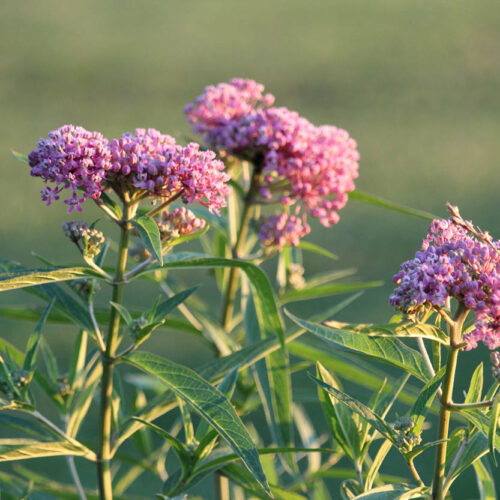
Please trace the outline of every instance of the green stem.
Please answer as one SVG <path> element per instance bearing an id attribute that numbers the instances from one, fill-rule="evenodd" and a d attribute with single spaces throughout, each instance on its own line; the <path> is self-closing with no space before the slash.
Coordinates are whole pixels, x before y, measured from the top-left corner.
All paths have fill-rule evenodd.
<path id="1" fill-rule="evenodd" d="M 437 447 L 433 482 L 432 489 L 432 496 L 433 500 L 444 500 L 444 494 L 443 488 L 444 484 L 447 446 L 451 410 L 450 405 L 452 401 L 458 355 L 461 345 L 462 327 L 467 315 L 469 311 L 460 303 L 454 318 L 453 325 L 450 330 L 450 344 L 447 362 L 447 366 L 441 399 L 441 407 L 439 419 L 439 423 L 438 440 L 444 440 Z"/>
<path id="2" fill-rule="evenodd" d="M 250 186 L 245 199 L 235 246 L 232 250 L 232 258 L 241 258 L 241 252 L 246 242 L 250 223 L 253 215 L 254 203 L 254 198 L 258 190 L 260 183 L 261 171 L 261 167 L 255 164 Z M 229 276 L 227 289 L 225 294 L 223 306 L 222 325 L 225 330 L 227 330 L 232 320 L 234 309 L 234 303 L 238 285 L 238 270 L 232 267 Z"/>
<path id="3" fill-rule="evenodd" d="M 113 496 L 110 463 L 112 455 L 111 450 L 112 407 L 113 373 L 115 361 L 115 354 L 119 341 L 120 314 L 115 308 L 111 308 L 106 349 L 102 356 L 103 373 L 101 387 L 101 399 L 98 459 L 97 463 L 100 500 L 112 500 Z M 121 232 L 118 250 L 118 257 L 113 284 L 112 301 L 118 304 L 122 304 L 124 288 L 123 278 L 125 273 L 128 253 L 128 246 L 130 226 L 128 222 L 133 213 L 133 207 L 124 201 L 124 220 L 121 226 Z"/>

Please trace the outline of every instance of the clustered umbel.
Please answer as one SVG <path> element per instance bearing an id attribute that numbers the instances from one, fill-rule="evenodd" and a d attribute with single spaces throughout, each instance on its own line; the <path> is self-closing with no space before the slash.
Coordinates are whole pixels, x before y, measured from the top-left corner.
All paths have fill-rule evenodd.
<path id="1" fill-rule="evenodd" d="M 492 366 L 492 374 L 495 380 L 499 383 L 500 383 L 500 353 L 499 351 L 495 351 L 490 354 L 490 358 Z"/>
<path id="2" fill-rule="evenodd" d="M 113 189 L 119 196 L 134 192 L 146 197 L 170 199 L 178 197 L 185 203 L 199 202 L 216 214 L 224 206 L 228 190 L 226 183 L 230 178 L 224 171 L 224 164 L 216 159 L 214 151 L 201 151 L 198 144 L 190 143 L 185 147 L 178 145 L 173 138 L 154 129 L 137 129 L 134 133 L 126 132 L 121 138 L 109 141 L 97 132 L 90 132 L 80 127 L 66 125 L 49 133 L 48 139 L 41 139 L 36 149 L 29 154 L 29 163 L 31 167 L 31 175 L 40 177 L 46 182 L 55 184 L 55 188 L 48 186 L 42 190 L 42 198 L 49 205 L 58 198 L 62 189 L 71 189 L 72 195 L 66 202 L 69 206 L 68 212 L 75 210 L 81 211 L 83 202 L 90 198 L 98 200 L 106 189 Z"/>
<path id="3" fill-rule="evenodd" d="M 412 451 L 414 447 L 419 445 L 422 440 L 420 435 L 415 434 L 414 430 L 415 424 L 410 417 L 401 417 L 395 423 L 392 428 L 397 432 L 396 444 L 397 448 L 403 453 L 408 453 Z"/>
<path id="4" fill-rule="evenodd" d="M 413 314 L 423 307 L 444 308 L 449 297 L 462 303 L 466 309 L 474 311 L 476 317 L 474 329 L 463 337 L 468 350 L 476 347 L 480 340 L 492 350 L 500 347 L 500 251 L 500 241 L 495 241 L 488 235 L 488 241 L 480 240 L 466 228 L 452 220 L 434 220 L 426 237 L 423 241 L 422 249 L 416 253 L 414 259 L 404 262 L 400 270 L 393 278 L 396 288 L 390 298 L 390 303 L 407 314 Z"/>
<path id="5" fill-rule="evenodd" d="M 108 145 L 108 140 L 98 132 L 90 132 L 81 127 L 75 127 L 71 125 L 65 125 L 58 129 L 50 132 L 47 139 L 40 139 L 36 149 L 29 154 L 28 158 L 31 169 L 31 175 L 40 177 L 46 182 L 53 183 L 55 187 L 46 186 L 41 192 L 42 198 L 49 205 L 55 200 L 59 199 L 62 190 L 67 189 L 71 190 L 71 196 L 64 201 L 68 206 L 68 214 L 74 210 L 81 211 L 81 206 L 84 201 L 90 198 L 96 199 L 100 197 L 107 172 L 111 166 L 110 161 L 111 155 Z"/>
<path id="6" fill-rule="evenodd" d="M 190 210 L 185 207 L 179 207 L 170 211 L 166 210 L 156 219 L 160 234 L 161 240 L 169 240 L 180 237 L 193 234 L 203 229 L 206 225 L 206 220 L 199 218 Z"/>
<path id="7" fill-rule="evenodd" d="M 143 316 L 138 317 L 140 318 L 133 319 L 129 327 L 132 337 L 134 337 L 148 324 L 148 320 Z"/>
<path id="8" fill-rule="evenodd" d="M 101 247 L 105 240 L 105 238 L 102 232 L 88 226 L 86 222 L 79 220 L 77 221 L 69 221 L 62 224 L 63 231 L 68 238 L 76 244 L 84 256 L 93 259 L 99 254 Z"/>
<path id="9" fill-rule="evenodd" d="M 18 370 L 10 373 L 10 379 L 13 386 L 17 389 L 22 389 L 29 383 L 28 377 L 28 373 L 24 370 Z M 0 393 L 2 393 L 8 398 L 6 399 L 12 400 L 16 398 L 16 394 L 14 394 L 9 385 L 1 376 L 0 379 Z"/>
<path id="10" fill-rule="evenodd" d="M 288 244 L 296 244 L 308 232 L 304 231 L 306 213 L 316 218 L 326 227 L 339 221 L 338 211 L 345 206 L 349 192 L 354 190 L 354 180 L 358 175 L 358 164 L 359 156 L 356 143 L 346 131 L 332 126 L 315 126 L 295 112 L 283 107 L 273 107 L 274 96 L 264 93 L 264 87 L 252 80 L 234 79 L 227 83 L 206 87 L 204 93 L 184 109 L 195 133 L 201 134 L 208 145 L 217 150 L 252 162 L 263 173 L 259 193 L 263 201 L 280 203 L 284 206 L 295 206 L 295 217 L 302 211 L 303 223 L 294 237 L 290 235 Z M 261 240 L 264 245 L 272 245 L 276 240 L 266 237 L 267 231 L 263 231 Z M 283 223 L 281 219 L 275 217 L 267 221 L 267 229 L 270 230 L 270 225 Z"/>

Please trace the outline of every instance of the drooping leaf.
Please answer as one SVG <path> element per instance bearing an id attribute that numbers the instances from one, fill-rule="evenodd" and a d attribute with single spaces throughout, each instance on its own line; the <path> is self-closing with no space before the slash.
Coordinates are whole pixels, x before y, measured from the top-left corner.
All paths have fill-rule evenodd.
<path id="1" fill-rule="evenodd" d="M 338 330 L 333 328 L 303 320 L 286 311 L 286 313 L 295 323 L 328 342 L 341 347 L 346 348 L 355 353 L 396 366 L 414 375 L 421 380 L 427 381 L 430 375 L 421 354 L 415 350 L 410 348 L 397 338 L 388 338 L 372 337 L 351 332 L 347 330 Z"/>
<path id="2" fill-rule="evenodd" d="M 163 263 L 162 247 L 159 229 L 157 223 L 153 218 L 146 215 L 139 215 L 132 220 L 131 223 L 137 231 L 144 245 L 154 256 L 161 266 Z"/>
<path id="3" fill-rule="evenodd" d="M 142 370 L 158 377 L 177 395 L 187 403 L 223 437 L 266 491 L 270 492 L 255 446 L 239 417 L 224 395 L 191 369 L 148 353 L 136 352 L 128 356 L 125 361 Z"/>

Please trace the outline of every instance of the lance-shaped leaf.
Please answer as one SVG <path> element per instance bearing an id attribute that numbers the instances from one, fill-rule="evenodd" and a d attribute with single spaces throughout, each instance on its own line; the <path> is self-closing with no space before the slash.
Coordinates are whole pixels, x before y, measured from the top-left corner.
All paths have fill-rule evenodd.
<path id="1" fill-rule="evenodd" d="M 417 436 L 421 431 L 427 412 L 430 407 L 439 388 L 441 381 L 446 371 L 446 367 L 442 367 L 430 381 L 425 385 L 414 404 L 410 412 L 411 418 L 415 424 L 414 431 Z"/>
<path id="2" fill-rule="evenodd" d="M 328 258 L 332 260 L 338 260 L 338 256 L 326 249 L 313 243 L 305 241 L 301 241 L 298 246 L 303 250 L 318 254 Z"/>
<path id="3" fill-rule="evenodd" d="M 325 391 L 323 387 L 319 385 L 318 393 L 325 417 L 328 423 L 333 436 L 345 452 L 352 460 L 356 460 L 359 456 L 361 450 L 360 441 L 359 430 L 355 420 L 352 417 L 351 411 L 334 396 Z M 317 378 L 328 385 L 338 389 L 337 383 L 333 377 L 319 361 L 317 364 Z"/>
<path id="4" fill-rule="evenodd" d="M 38 268 L 30 269 L 27 268 L 16 272 L 4 272 L 0 273 L 0 291 L 4 291 L 14 289 L 42 285 L 48 283 L 71 280 L 86 277 L 100 277 L 100 275 L 88 267 L 58 267 L 43 269 Z"/>
<path id="5" fill-rule="evenodd" d="M 473 463 L 473 465 L 476 475 L 479 494 L 479 500 L 497 500 L 496 490 L 494 477 L 491 470 L 489 466 L 481 460 L 478 460 Z"/>
<path id="6" fill-rule="evenodd" d="M 146 215 L 139 215 L 132 220 L 131 223 L 137 231 L 144 245 L 154 256 L 161 266 L 163 263 L 162 247 L 159 229 L 157 223 L 153 218 Z"/>
<path id="7" fill-rule="evenodd" d="M 428 339 L 447 345 L 449 344 L 449 339 L 445 332 L 436 326 L 429 324 L 408 322 L 381 324 L 366 324 L 352 325 L 348 323 L 344 323 L 335 321 L 327 321 L 326 325 L 337 330 L 375 337 L 421 338 Z"/>
<path id="8" fill-rule="evenodd" d="M 336 399 L 357 414 L 368 423 L 382 435 L 393 443 L 395 443 L 396 439 L 394 430 L 378 415 L 367 406 L 321 380 L 310 375 L 310 376 L 319 386 Z"/>
<path id="9" fill-rule="evenodd" d="M 430 376 L 429 371 L 420 353 L 413 349 L 406 346 L 403 342 L 396 338 L 389 338 L 371 337 L 367 335 L 362 335 L 345 330 L 340 330 L 301 319 L 286 311 L 286 314 L 296 323 L 310 332 L 324 340 L 335 345 L 349 350 L 360 355 L 396 366 L 414 375 L 421 380 L 427 381 Z"/>
<path id="10" fill-rule="evenodd" d="M 272 435 L 278 446 L 287 446 L 291 444 L 291 388 L 289 369 L 289 362 L 287 353 L 280 349 L 269 354 L 265 359 L 258 362 L 253 366 L 266 417 L 269 423 Z M 251 294 L 247 301 L 244 320 L 248 342 L 255 342 L 268 335 L 263 335 L 260 326 L 263 322 L 258 320 L 258 314 Z M 288 461 L 291 468 L 295 467 L 292 457 L 288 455 Z"/>
<path id="11" fill-rule="evenodd" d="M 82 445 L 79 445 L 64 441 L 44 442 L 31 439 L 0 439 L 0 462 L 28 459 L 35 458 L 66 455 L 81 456 L 92 460 L 96 459 L 94 453 Z"/>
<path id="12" fill-rule="evenodd" d="M 421 210 L 415 209 L 383 199 L 383 198 L 364 192 L 356 190 L 349 194 L 350 199 L 393 211 L 429 220 L 439 219 L 439 217 L 427 212 Z"/>
<path id="13" fill-rule="evenodd" d="M 333 295 L 350 293 L 373 288 L 379 287 L 383 285 L 383 281 L 372 281 L 374 282 L 358 283 L 342 283 L 323 285 L 306 286 L 302 288 L 285 292 L 280 298 L 282 304 L 325 297 Z"/>
<path id="14" fill-rule="evenodd" d="M 387 485 L 376 488 L 357 496 L 353 497 L 353 500 L 400 500 L 421 499 L 428 498 L 429 489 L 426 487 L 415 487 L 404 484 L 390 484 L 392 485 Z"/>
<path id="15" fill-rule="evenodd" d="M 446 490 L 462 472 L 488 452 L 488 440 L 481 432 L 477 432 L 469 439 L 462 443 L 454 457 L 451 460 L 451 465 L 446 478 L 445 485 Z"/>
<path id="16" fill-rule="evenodd" d="M 497 393 L 494 400 L 490 416 L 490 422 L 488 432 L 488 437 L 490 452 L 492 457 L 496 467 L 497 465 L 497 461 L 496 457 L 495 444 L 496 437 L 497 435 L 498 421 L 500 417 L 500 393 Z"/>
<path id="17" fill-rule="evenodd" d="M 149 353 L 136 352 L 128 356 L 125 361 L 142 370 L 158 377 L 178 396 L 188 404 L 222 436 L 265 490 L 270 493 L 269 487 L 255 446 L 249 434 L 232 406 L 223 394 L 192 370 L 179 364 L 168 361 Z"/>
<path id="18" fill-rule="evenodd" d="M 495 450 L 500 452 L 500 436 L 497 430 L 494 434 L 490 436 L 490 419 L 488 415 L 479 410 L 464 410 L 460 411 L 461 416 L 462 415 L 478 429 L 489 441 L 491 450 Z"/>
<path id="19" fill-rule="evenodd" d="M 164 320 L 168 314 L 174 310 L 178 306 L 184 302 L 187 298 L 199 288 L 199 286 L 195 286 L 193 287 L 178 293 L 158 304 L 156 308 L 153 321 L 155 322 Z"/>
<path id="20" fill-rule="evenodd" d="M 464 400 L 464 403 L 472 403 L 479 402 L 481 399 L 483 388 L 483 363 L 480 363 L 476 368 L 471 378 L 471 380 L 467 394 Z"/>

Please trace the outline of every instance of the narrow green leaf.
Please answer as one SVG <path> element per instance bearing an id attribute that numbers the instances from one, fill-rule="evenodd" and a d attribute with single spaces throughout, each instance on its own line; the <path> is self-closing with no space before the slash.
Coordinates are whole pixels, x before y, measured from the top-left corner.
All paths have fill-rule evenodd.
<path id="1" fill-rule="evenodd" d="M 342 448 L 346 454 L 354 461 L 358 458 L 361 450 L 359 432 L 359 430 L 348 408 L 340 402 L 332 395 L 319 386 L 318 389 L 318 395 L 331 432 L 334 438 Z M 316 365 L 318 379 L 330 386 L 338 388 L 337 382 L 334 378 L 319 361 Z"/>
<path id="2" fill-rule="evenodd" d="M 178 396 L 188 403 L 199 415 L 210 423 L 240 457 L 246 466 L 265 490 L 270 492 L 255 446 L 251 438 L 237 414 L 224 395 L 196 373 L 187 367 L 168 361 L 149 353 L 136 352 L 127 357 L 126 362 L 146 372 L 158 377 Z"/>
<path id="3" fill-rule="evenodd" d="M 483 363 L 480 363 L 476 368 L 472 376 L 468 391 L 464 401 L 466 403 L 473 403 L 481 401 L 482 394 L 483 390 Z"/>
<path id="4" fill-rule="evenodd" d="M 415 323 L 406 321 L 398 323 L 378 324 L 361 324 L 355 325 L 334 321 L 327 321 L 326 325 L 337 330 L 375 337 L 421 338 L 428 339 L 447 345 L 449 340 L 445 332 L 436 326 L 424 323 Z"/>
<path id="5" fill-rule="evenodd" d="M 154 318 L 155 322 L 164 320 L 168 314 L 172 311 L 179 305 L 183 303 L 187 298 L 199 288 L 199 285 L 198 285 L 178 293 L 174 295 L 166 300 L 162 302 L 157 306 Z"/>
<path id="6" fill-rule="evenodd" d="M 101 203 L 105 205 L 109 210 L 109 211 L 113 213 L 117 219 L 122 219 L 123 217 L 123 211 L 120 205 L 104 192 L 102 192 L 98 201 L 98 203 Z"/>
<path id="7" fill-rule="evenodd" d="M 132 324 L 133 319 L 131 315 L 127 309 L 121 304 L 116 303 L 112 301 L 110 301 L 110 305 L 118 312 L 128 326 Z"/>
<path id="8" fill-rule="evenodd" d="M 254 368 L 256 379 L 262 402 L 274 441 L 278 446 L 289 446 L 291 442 L 291 423 L 292 419 L 291 410 L 291 385 L 288 355 L 281 349 L 269 354 L 265 359 L 255 363 Z M 260 326 L 263 322 L 258 320 L 259 313 L 256 309 L 252 294 L 247 299 L 244 322 L 248 342 L 255 342 L 269 335 L 263 335 Z M 288 460 L 290 467 L 294 467 L 292 460 Z"/>
<path id="9" fill-rule="evenodd" d="M 23 369 L 29 372 L 33 371 L 35 364 L 39 347 L 42 330 L 44 326 L 51 309 L 54 303 L 54 299 L 52 299 L 46 308 L 39 321 L 35 328 L 33 335 L 30 336 L 27 347 L 26 352 L 26 356 L 24 360 Z"/>
<path id="10" fill-rule="evenodd" d="M 328 250 L 320 246 L 310 242 L 305 241 L 301 241 L 298 246 L 302 249 L 306 251 L 312 252 L 323 256 L 335 261 L 338 260 L 338 256 L 334 254 Z"/>
<path id="11" fill-rule="evenodd" d="M 392 442 L 395 443 L 395 434 L 392 428 L 384 422 L 382 418 L 370 409 L 370 408 L 339 390 L 326 383 L 321 380 L 310 375 L 310 376 L 319 386 L 357 414 L 366 421 L 381 434 Z"/>
<path id="12" fill-rule="evenodd" d="M 490 423 L 488 433 L 489 448 L 494 462 L 495 466 L 497 466 L 496 452 L 495 447 L 495 442 L 497 434 L 498 422 L 500 415 L 500 393 L 497 393 L 495 397 L 490 416 Z"/>
<path id="13" fill-rule="evenodd" d="M 163 263 L 162 247 L 159 229 L 155 220 L 147 215 L 140 215 L 133 219 L 131 222 L 134 227 L 137 231 L 142 241 L 145 246 L 157 260 L 161 266 Z"/>
<path id="14" fill-rule="evenodd" d="M 365 481 L 365 491 L 371 489 L 375 480 L 384 461 L 387 455 L 393 446 L 392 442 L 388 438 L 382 442 L 372 463 L 369 468 Z"/>
<path id="15" fill-rule="evenodd" d="M 80 456 L 93 460 L 95 455 L 82 445 L 81 446 L 64 441 L 44 442 L 31 439 L 23 439 L 17 438 L 15 439 L 0 439 L 0 462 L 55 456 L 67 455 Z"/>
<path id="16" fill-rule="evenodd" d="M 490 436 L 491 428 L 491 424 L 489 416 L 480 410 L 463 410 L 459 413 L 462 415 L 478 429 L 487 439 L 490 444 L 491 448 L 496 450 L 496 451 L 500 452 L 500 436 L 497 429 L 496 433 Z"/>
<path id="17" fill-rule="evenodd" d="M 73 350 L 69 373 L 68 378 L 68 382 L 71 388 L 75 390 L 79 388 L 81 384 L 82 375 L 84 370 L 87 350 L 87 344 L 88 336 L 86 330 L 80 330 L 75 343 Z"/>
<path id="18" fill-rule="evenodd" d="M 414 432 L 418 435 L 421 431 L 427 412 L 430 407 L 439 388 L 442 379 L 446 371 L 446 367 L 442 367 L 430 381 L 423 388 L 410 411 L 410 415 L 415 425 Z"/>
<path id="19" fill-rule="evenodd" d="M 405 484 L 394 484 L 390 485 L 387 485 L 376 488 L 362 494 L 354 497 L 353 500 L 408 500 L 413 499 L 428 498 L 429 489 L 426 487 L 421 487 L 415 488 Z"/>
<path id="20" fill-rule="evenodd" d="M 188 469 L 189 465 L 191 461 L 191 456 L 185 445 L 174 436 L 158 426 L 150 422 L 141 419 L 137 417 L 132 416 L 133 419 L 138 421 L 150 428 L 165 439 L 170 444 L 177 455 L 181 464 L 184 473 L 186 473 Z"/>
<path id="21" fill-rule="evenodd" d="M 428 220 L 440 219 L 441 218 L 425 211 L 410 208 L 403 205 L 397 204 L 389 201 L 377 196 L 357 190 L 355 190 L 348 195 L 350 199 L 394 211 Z"/>
<path id="22" fill-rule="evenodd" d="M 286 304 L 292 302 L 307 300 L 339 294 L 344 294 L 379 287 L 385 284 L 381 281 L 372 281 L 374 282 L 358 283 L 343 283 L 324 285 L 308 286 L 295 290 L 290 290 L 286 292 L 281 296 L 280 300 L 282 304 Z"/>
<path id="23" fill-rule="evenodd" d="M 16 150 L 11 149 L 10 151 L 13 157 L 17 160 L 24 163 L 29 164 L 29 161 L 27 156 L 15 151 Z"/>
<path id="24" fill-rule="evenodd" d="M 34 286 L 61 281 L 65 281 L 85 277 L 97 277 L 101 276 L 90 268 L 84 267 L 62 267 L 51 269 L 24 269 L 20 271 L 8 273 L 0 273 L 0 291 L 4 291 L 14 289 Z"/>
<path id="25" fill-rule="evenodd" d="M 462 472 L 488 452 L 488 439 L 481 433 L 477 431 L 471 438 L 464 442 L 455 455 L 451 460 L 451 466 L 446 478 L 445 485 L 447 489 Z"/>
<path id="26" fill-rule="evenodd" d="M 420 353 L 406 346 L 403 342 L 396 338 L 389 338 L 371 337 L 366 335 L 362 335 L 346 330 L 340 330 L 303 320 L 294 316 L 290 312 L 286 311 L 286 313 L 295 323 L 309 331 L 315 335 L 332 344 L 348 349 L 363 356 L 390 364 L 400 368 L 414 375 L 421 380 L 427 381 L 429 377 L 429 371 Z"/>
<path id="27" fill-rule="evenodd" d="M 488 466 L 481 460 L 478 460 L 473 463 L 473 466 L 476 474 L 479 496 L 480 494 L 479 500 L 497 500 L 496 490 L 495 485 L 495 481 L 492 473 Z"/>

